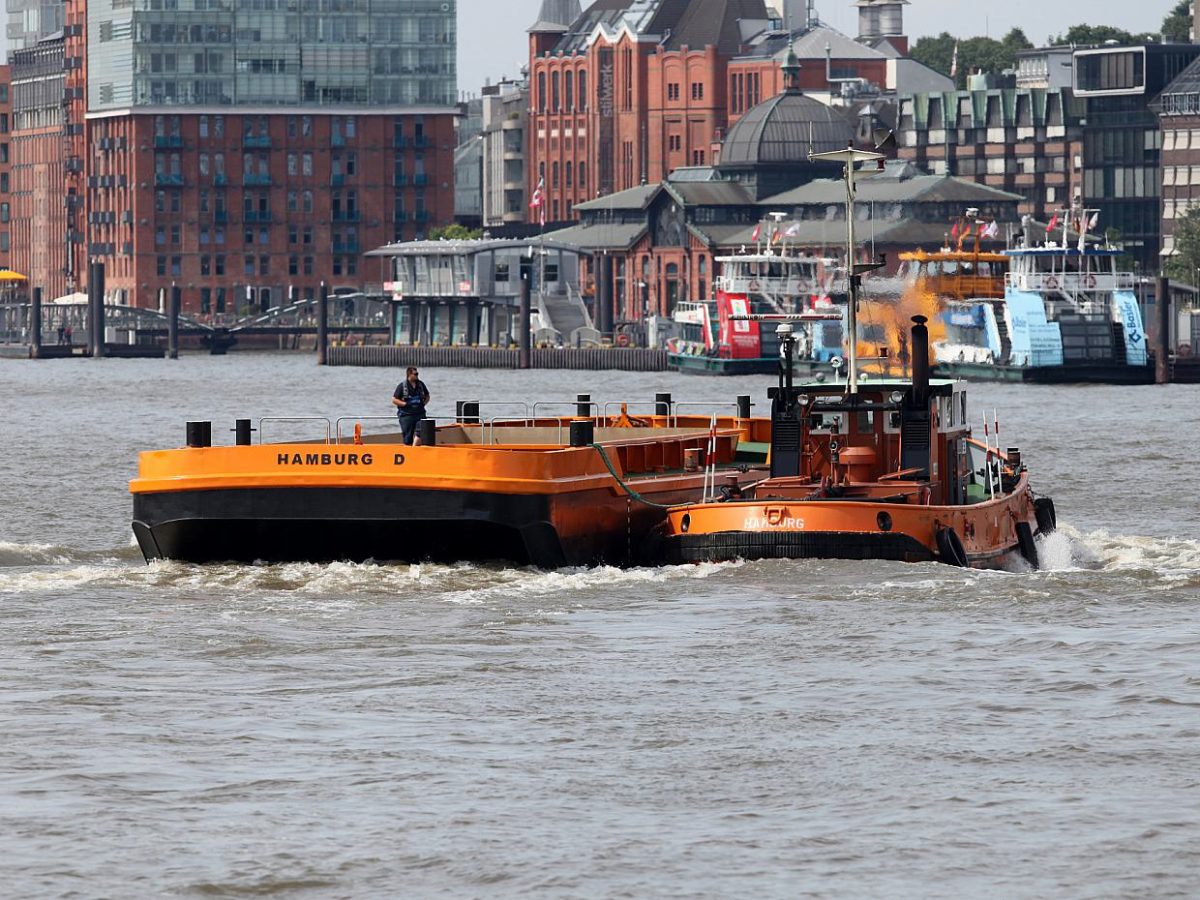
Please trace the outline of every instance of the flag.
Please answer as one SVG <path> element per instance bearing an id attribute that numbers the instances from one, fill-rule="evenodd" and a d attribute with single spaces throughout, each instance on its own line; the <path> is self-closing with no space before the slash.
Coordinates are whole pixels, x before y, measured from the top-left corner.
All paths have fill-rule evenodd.
<path id="1" fill-rule="evenodd" d="M 1059 218 L 1058 213 L 1055 213 L 1047 225 L 1047 230 L 1046 228 L 1048 234 L 1054 230 L 1058 226 L 1059 222 Z"/>
<path id="2" fill-rule="evenodd" d="M 800 226 L 799 222 L 795 222 L 788 228 L 786 232 L 786 236 L 790 237 L 794 237 L 800 233 Z"/>
<path id="3" fill-rule="evenodd" d="M 949 75 L 952 79 L 956 78 L 958 69 L 958 54 L 959 46 L 956 40 L 953 51 Z"/>
<path id="4" fill-rule="evenodd" d="M 781 240 L 782 234 L 779 228 L 774 228 L 772 232 L 771 241 L 772 244 L 777 243 Z"/>
<path id="5" fill-rule="evenodd" d="M 952 226 L 950 230 L 950 237 L 953 239 L 957 238 L 960 226 L 957 220 Z"/>
<path id="6" fill-rule="evenodd" d="M 539 210 L 539 220 L 541 225 L 545 226 L 545 206 L 544 183 L 544 175 L 540 180 L 533 194 L 530 204 L 530 208 L 534 208 Z"/>
<path id="7" fill-rule="evenodd" d="M 997 221 L 993 220 L 981 231 L 981 236 L 985 238 L 997 238 L 999 231 L 999 229 Z"/>
<path id="8" fill-rule="evenodd" d="M 755 228 L 751 236 L 751 242 L 757 243 L 761 237 L 762 227 L 761 223 L 758 223 Z"/>
<path id="9" fill-rule="evenodd" d="M 1099 216 L 1099 211 L 1095 212 L 1087 223 L 1087 230 L 1090 231 L 1096 228 L 1098 224 Z"/>

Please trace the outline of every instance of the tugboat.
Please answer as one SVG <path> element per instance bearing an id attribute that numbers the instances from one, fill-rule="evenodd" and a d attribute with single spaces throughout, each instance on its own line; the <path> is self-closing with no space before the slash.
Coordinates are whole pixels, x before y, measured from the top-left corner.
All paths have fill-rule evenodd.
<path id="1" fill-rule="evenodd" d="M 840 310 L 845 303 L 837 304 L 835 261 L 789 249 L 781 214 L 773 214 L 773 219 L 756 226 L 752 251 L 714 258 L 721 271 L 715 283 L 715 299 L 702 302 L 683 301 L 677 305 L 672 318 L 679 334 L 668 342 L 668 365 L 685 374 L 724 375 L 771 374 L 778 368 L 779 346 L 773 331 L 762 328 L 752 314 L 785 315 L 815 309 L 826 311 Z M 814 328 L 803 333 L 796 360 L 802 371 L 812 372 L 838 354 L 842 339 L 839 326 L 829 329 Z"/>
<path id="2" fill-rule="evenodd" d="M 1001 568 L 1020 558 L 1035 569 L 1039 561 L 1035 537 L 1056 528 L 1053 501 L 1035 495 L 1019 450 L 992 446 L 985 421 L 985 441 L 972 437 L 963 388 L 955 382 L 931 379 L 930 348 L 926 316 L 915 316 L 911 333 L 911 381 L 860 380 L 856 341 L 847 341 L 848 372 L 845 384 L 795 384 L 792 373 L 795 338 L 791 321 L 777 325 L 782 352 L 778 386 L 768 391 L 772 412 L 769 477 L 745 487 L 731 481 L 717 496 L 708 491 L 701 501 L 673 507 L 656 533 L 654 556 L 671 563 L 763 558 L 887 559 L 911 562 L 936 561 L 960 567 Z M 849 148 L 819 157 L 843 162 L 847 189 L 848 259 L 854 259 L 855 164 L 882 159 L 880 155 Z M 878 263 L 855 264 L 850 274 L 849 334 L 856 334 L 856 312 L 862 275 L 879 267 Z"/>

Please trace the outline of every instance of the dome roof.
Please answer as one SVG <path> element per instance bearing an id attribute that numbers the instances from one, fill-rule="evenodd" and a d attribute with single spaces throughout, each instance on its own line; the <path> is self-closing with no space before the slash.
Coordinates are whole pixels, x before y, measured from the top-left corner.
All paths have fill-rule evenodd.
<path id="1" fill-rule="evenodd" d="M 854 127 L 837 110 L 796 90 L 789 90 L 749 110 L 729 131 L 724 141 L 721 156 L 721 168 L 808 164 L 810 148 L 813 153 L 844 149 L 855 137 Z"/>

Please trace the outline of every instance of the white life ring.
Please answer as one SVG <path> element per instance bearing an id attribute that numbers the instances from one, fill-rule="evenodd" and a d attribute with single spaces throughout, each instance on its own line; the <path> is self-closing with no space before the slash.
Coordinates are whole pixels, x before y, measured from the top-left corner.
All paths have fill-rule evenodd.
<path id="1" fill-rule="evenodd" d="M 1054 275 L 1048 275 L 1044 281 L 1045 288 L 1051 290 L 1057 289 L 1059 285 L 1058 280 Z"/>
<path id="2" fill-rule="evenodd" d="M 760 287 L 759 281 L 753 279 L 749 282 L 748 287 L 749 291 L 754 292 L 758 291 Z"/>
<path id="3" fill-rule="evenodd" d="M 1085 289 L 1091 289 L 1095 288 L 1097 282 L 1094 274 L 1090 273 L 1086 273 L 1082 279 L 1083 285 Z"/>

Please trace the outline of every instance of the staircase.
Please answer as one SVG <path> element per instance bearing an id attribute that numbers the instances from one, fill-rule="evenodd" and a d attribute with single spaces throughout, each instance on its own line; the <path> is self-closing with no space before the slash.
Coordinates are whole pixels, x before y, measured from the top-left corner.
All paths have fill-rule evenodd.
<path id="1" fill-rule="evenodd" d="M 1005 312 L 1005 305 L 1001 302 L 993 305 L 1001 347 L 998 363 L 1008 363 L 1011 355 L 1011 337 Z"/>
<path id="2" fill-rule="evenodd" d="M 541 314 L 542 326 L 552 328 L 559 333 L 564 341 L 569 341 L 571 335 L 577 328 L 592 327 L 592 322 L 581 299 L 568 285 L 564 293 L 558 291 L 542 293 L 539 297 L 539 310 Z"/>

